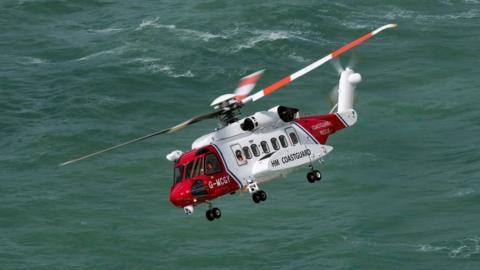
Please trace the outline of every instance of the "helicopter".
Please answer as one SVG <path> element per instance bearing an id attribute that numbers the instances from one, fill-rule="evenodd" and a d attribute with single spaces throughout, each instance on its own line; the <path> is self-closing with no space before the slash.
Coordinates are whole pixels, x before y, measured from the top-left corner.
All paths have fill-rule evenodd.
<path id="1" fill-rule="evenodd" d="M 259 187 L 263 183 L 285 176 L 294 170 L 304 168 L 308 170 L 306 177 L 308 182 L 313 183 L 321 180 L 322 174 L 314 165 L 315 161 L 320 161 L 333 150 L 332 146 L 326 144 L 328 138 L 337 131 L 354 125 L 359 117 L 353 107 L 356 86 L 362 81 L 362 76 L 349 67 L 343 68 L 337 63 L 337 70 L 340 76 L 338 86 L 332 93 L 336 103 L 329 113 L 321 115 L 300 116 L 299 109 L 280 105 L 264 111 L 260 111 L 246 117 L 240 118 L 240 109 L 248 103 L 256 101 L 271 94 L 286 85 L 310 72 L 381 32 L 387 29 L 396 27 L 396 24 L 387 24 L 372 31 L 330 53 L 322 58 L 251 95 L 249 95 L 262 75 L 263 69 L 241 79 L 234 93 L 221 95 L 210 104 L 214 111 L 191 118 L 177 125 L 62 163 L 61 167 L 106 152 L 159 135 L 176 132 L 202 120 L 217 118 L 220 125 L 215 130 L 196 139 L 189 151 L 174 150 L 165 157 L 173 164 L 173 181 L 170 192 L 170 202 L 183 210 L 188 215 L 194 214 L 194 207 L 204 203 L 209 206 L 204 215 L 210 221 L 220 218 L 222 214 L 218 207 L 213 207 L 212 201 L 218 197 L 239 192 L 249 192 L 254 203 L 265 202 L 268 194 Z"/>

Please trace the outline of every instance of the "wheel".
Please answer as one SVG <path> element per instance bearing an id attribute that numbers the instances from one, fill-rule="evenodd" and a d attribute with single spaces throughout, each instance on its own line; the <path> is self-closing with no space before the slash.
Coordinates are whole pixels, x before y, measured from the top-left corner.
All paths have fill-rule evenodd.
<path id="1" fill-rule="evenodd" d="M 260 194 L 257 192 L 256 192 L 252 194 L 252 199 L 255 203 L 259 203 L 261 200 Z"/>
<path id="2" fill-rule="evenodd" d="M 214 212 L 211 210 L 207 210 L 206 213 L 206 217 L 209 221 L 213 221 L 215 218 Z"/>
<path id="3" fill-rule="evenodd" d="M 267 199 L 267 195 L 266 192 L 262 191 L 258 191 L 259 195 L 261 201 L 265 201 Z"/>
<path id="4" fill-rule="evenodd" d="M 314 176 L 316 181 L 320 181 L 322 177 L 322 175 L 320 171 L 316 170 L 314 170 L 313 173 Z"/>
<path id="5" fill-rule="evenodd" d="M 217 219 L 221 217 L 221 213 L 220 209 L 215 207 L 216 208 L 214 208 L 210 210 L 213 214 L 214 218 Z"/>
<path id="6" fill-rule="evenodd" d="M 315 176 L 313 172 L 309 172 L 308 174 L 307 172 L 307 179 L 309 183 L 314 183 L 316 179 L 315 180 Z"/>

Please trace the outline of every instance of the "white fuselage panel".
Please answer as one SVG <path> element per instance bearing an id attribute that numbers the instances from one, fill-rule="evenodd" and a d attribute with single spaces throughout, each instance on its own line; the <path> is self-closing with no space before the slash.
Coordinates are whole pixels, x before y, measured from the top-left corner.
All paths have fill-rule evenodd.
<path id="1" fill-rule="evenodd" d="M 267 181 L 288 173 L 293 169 L 300 167 L 307 166 L 313 162 L 320 159 L 331 151 L 333 147 L 319 144 L 316 140 L 295 122 L 286 123 L 279 119 L 277 115 L 273 114 L 269 111 L 262 111 L 252 115 L 258 119 L 260 123 L 265 123 L 265 126 L 260 126 L 252 131 L 245 131 L 241 129 L 240 125 L 243 121 L 243 119 L 222 128 L 214 132 L 205 135 L 197 139 L 192 145 L 193 149 L 199 148 L 206 145 L 211 144 L 215 146 L 221 154 L 224 163 L 228 172 L 236 178 L 242 183 L 242 187 L 246 186 L 250 180 L 255 181 L 259 183 Z"/>

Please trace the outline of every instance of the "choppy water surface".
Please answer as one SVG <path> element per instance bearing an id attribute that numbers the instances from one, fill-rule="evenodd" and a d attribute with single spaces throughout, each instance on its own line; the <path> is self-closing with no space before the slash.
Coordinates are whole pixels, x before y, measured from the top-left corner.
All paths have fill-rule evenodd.
<path id="1" fill-rule="evenodd" d="M 480 3 L 474 0 L 456 1 L 391 1 L 382 5 L 376 1 L 350 1 L 334 3 L 330 1 L 207 1 L 5 0 L 0 3 L 0 265 L 2 269 L 34 268 L 145 269 L 480 269 L 480 155 L 478 149 L 480 128 L 478 62 L 480 35 Z M 335 134 L 328 143 L 336 147 L 321 166 L 325 180 L 313 186 L 307 183 L 303 172 L 297 172 L 282 180 L 264 185 L 269 197 L 267 204 L 254 205 L 247 194 L 223 197 L 214 203 L 223 210 L 223 218 L 210 224 L 204 217 L 204 207 L 198 207 L 194 216 L 188 217 L 168 202 L 168 195 L 172 177 L 171 165 L 163 156 L 174 149 L 187 149 L 195 138 L 215 127 L 215 121 L 208 121 L 182 132 L 153 139 L 98 158 L 61 168 L 57 164 L 79 155 L 166 127 L 208 110 L 208 105 L 215 97 L 233 90 L 239 78 L 260 69 L 267 69 L 259 87 L 265 86 L 325 55 L 345 43 L 389 22 L 398 22 L 399 28 L 387 31 L 356 48 L 357 69 L 363 76 L 357 107 L 360 118 L 355 127 Z M 327 65 L 282 90 L 243 109 L 246 114 L 281 104 L 300 108 L 303 114 L 328 112 L 330 107 L 325 97 L 337 82 L 335 71 Z M 351 53 L 341 58 L 347 64 Z"/>

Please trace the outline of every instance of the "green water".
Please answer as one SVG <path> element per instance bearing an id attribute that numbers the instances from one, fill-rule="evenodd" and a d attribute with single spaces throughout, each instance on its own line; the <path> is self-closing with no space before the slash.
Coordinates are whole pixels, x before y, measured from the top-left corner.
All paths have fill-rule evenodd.
<path id="1" fill-rule="evenodd" d="M 479 80 L 480 1 L 345 1 L 211 1 L 1 0 L 0 9 L 0 269 L 480 269 L 480 144 Z M 254 205 L 248 194 L 223 197 L 214 202 L 224 213 L 220 220 L 209 222 L 204 217 L 205 206 L 197 207 L 194 216 L 186 216 L 168 200 L 172 176 L 171 164 L 163 157 L 173 149 L 187 150 L 194 139 L 214 128 L 216 123 L 210 120 L 173 135 L 159 137 L 89 160 L 59 168 L 58 163 L 169 126 L 209 110 L 208 104 L 219 95 L 233 91 L 239 78 L 260 69 L 267 69 L 258 87 L 264 87 L 325 55 L 339 46 L 391 21 L 400 24 L 397 29 L 386 31 L 354 49 L 358 63 L 354 69 L 363 75 L 357 105 L 359 120 L 355 126 L 334 135 L 328 142 L 335 148 L 320 168 L 325 179 L 313 185 L 306 182 L 303 171 L 263 186 L 269 197 L 266 203 Z M 336 71 L 328 64 L 264 99 L 251 104 L 242 111 L 247 114 L 280 104 L 300 108 L 302 114 L 325 113 L 331 108 L 325 97 L 337 82 Z M 346 64 L 352 54 L 348 53 L 341 59 Z"/>

